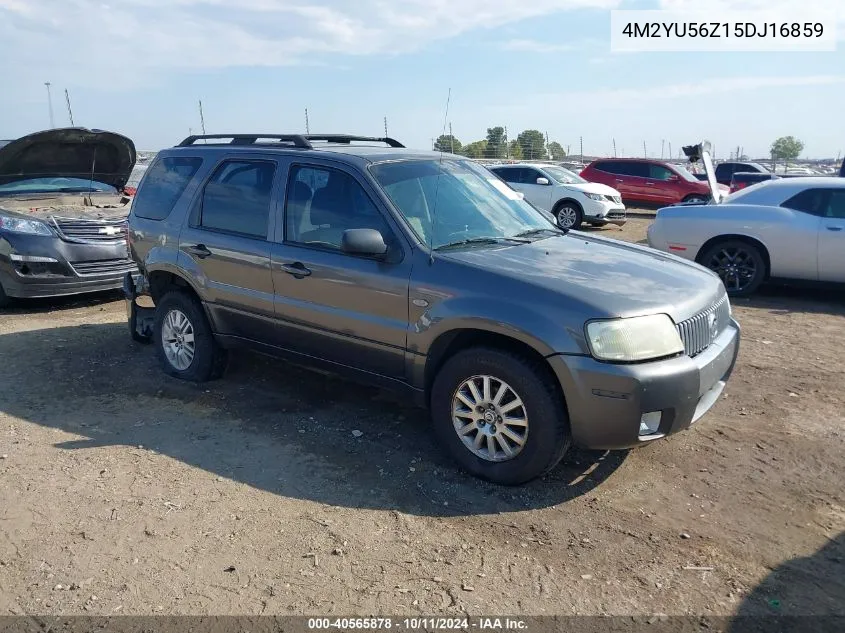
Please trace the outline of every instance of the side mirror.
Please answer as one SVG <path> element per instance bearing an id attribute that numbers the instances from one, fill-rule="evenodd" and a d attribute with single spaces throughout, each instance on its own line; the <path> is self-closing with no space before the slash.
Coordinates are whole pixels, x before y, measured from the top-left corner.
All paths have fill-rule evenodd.
<path id="1" fill-rule="evenodd" d="M 344 231 L 342 237 L 342 250 L 347 253 L 355 255 L 371 257 L 379 257 L 384 256 L 387 252 L 387 246 L 382 235 L 377 229 L 349 229 Z"/>
<path id="2" fill-rule="evenodd" d="M 539 185 L 548 185 L 551 183 L 550 182 L 547 178 L 543 177 L 538 177 L 536 180 L 536 184 Z"/>

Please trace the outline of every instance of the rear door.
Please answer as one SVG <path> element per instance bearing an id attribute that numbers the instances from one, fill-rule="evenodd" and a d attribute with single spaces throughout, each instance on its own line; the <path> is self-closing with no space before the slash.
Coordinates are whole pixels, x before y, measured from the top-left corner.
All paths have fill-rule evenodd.
<path id="1" fill-rule="evenodd" d="M 391 378 L 404 378 L 409 304 L 408 294 L 411 263 L 409 244 L 398 229 L 373 188 L 363 177 L 344 165 L 313 159 L 306 162 L 293 162 L 289 168 L 285 188 L 284 221 L 279 223 L 271 256 L 276 318 L 284 338 L 283 346 L 296 352 Z M 387 259 L 380 260 L 347 254 L 341 248 L 343 231 L 358 228 L 371 228 L 381 231 L 389 248 Z"/>
<path id="2" fill-rule="evenodd" d="M 840 282 L 845 282 L 845 189 L 830 189 L 823 207 L 823 211 L 820 229 L 818 250 L 819 266 L 819 277 L 821 281 Z"/>
<path id="3" fill-rule="evenodd" d="M 273 283 L 270 268 L 270 243 L 268 239 L 275 229 L 272 208 L 278 195 L 278 165 L 273 158 L 253 156 L 231 156 L 222 159 L 205 182 L 179 238 L 180 255 L 189 258 L 202 273 L 206 286 L 207 304 L 218 333 L 245 338 L 263 339 L 270 334 L 274 317 Z"/>
<path id="4" fill-rule="evenodd" d="M 616 183 L 615 187 L 622 193 L 623 201 L 626 197 L 630 200 L 645 202 L 653 202 L 652 193 L 646 186 L 646 179 L 649 174 L 649 164 L 644 162 L 636 161 L 617 161 Z"/>

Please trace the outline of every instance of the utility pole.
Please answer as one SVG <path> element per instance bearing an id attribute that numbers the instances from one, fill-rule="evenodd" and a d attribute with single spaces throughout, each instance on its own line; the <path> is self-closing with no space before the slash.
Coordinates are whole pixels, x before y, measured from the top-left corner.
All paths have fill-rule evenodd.
<path id="1" fill-rule="evenodd" d="M 644 139 L 643 143 L 644 153 L 644 157 L 647 158 L 647 151 L 646 146 L 646 142 Z"/>
<path id="2" fill-rule="evenodd" d="M 305 108 L 305 118 L 306 134 L 310 134 L 310 126 L 309 119 L 308 110 L 309 109 Z"/>
<path id="3" fill-rule="evenodd" d="M 43 83 L 46 87 L 48 99 L 49 119 L 51 128 L 55 128 L 54 119 L 53 109 L 51 95 L 51 82 L 47 82 Z"/>
<path id="4" fill-rule="evenodd" d="M 450 153 L 454 153 L 454 137 L 452 131 L 452 125 L 450 121 L 449 125 L 450 147 Z"/>
<path id="5" fill-rule="evenodd" d="M 612 139 L 613 145 L 614 158 L 618 157 L 617 156 L 617 151 L 615 138 Z"/>
<path id="6" fill-rule="evenodd" d="M 70 123 L 72 127 L 75 125 L 74 122 L 68 90 L 66 88 L 65 90 L 65 94 L 67 106 L 68 113 L 70 121 Z"/>
<path id="7" fill-rule="evenodd" d="M 199 112 L 202 132 L 204 136 L 206 134 L 206 130 L 205 126 L 203 109 L 201 100 L 199 100 Z"/>
<path id="8" fill-rule="evenodd" d="M 549 144 L 549 136 L 547 130 L 545 133 L 546 149 L 545 153 L 545 157 L 549 159 L 550 155 L 548 148 Z"/>
<path id="9" fill-rule="evenodd" d="M 583 136 L 579 137 L 580 147 L 580 163 L 583 164 Z"/>
<path id="10" fill-rule="evenodd" d="M 669 150 L 668 155 L 670 159 L 671 159 L 673 155 L 672 152 L 671 140 L 668 144 L 668 148 Z"/>
<path id="11" fill-rule="evenodd" d="M 384 120 L 384 127 L 385 137 L 389 137 L 388 130 L 387 118 L 385 115 Z"/>
<path id="12" fill-rule="evenodd" d="M 663 160 L 664 156 L 664 151 L 665 141 L 663 138 L 661 141 L 661 160 Z"/>
<path id="13" fill-rule="evenodd" d="M 510 144 L 508 138 L 508 130 L 506 125 L 504 128 L 504 139 L 506 154 L 506 159 L 510 161 Z"/>

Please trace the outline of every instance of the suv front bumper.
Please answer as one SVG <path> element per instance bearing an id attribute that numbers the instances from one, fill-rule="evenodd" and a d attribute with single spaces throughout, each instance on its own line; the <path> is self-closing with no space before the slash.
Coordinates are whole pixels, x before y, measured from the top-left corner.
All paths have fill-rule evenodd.
<path id="1" fill-rule="evenodd" d="M 56 237 L 5 233 L 0 236 L 0 283 L 8 296 L 18 298 L 53 297 L 91 292 L 120 289 L 125 273 L 138 270 L 134 263 L 128 259 L 126 243 L 121 241 L 98 244 L 87 244 L 68 242 Z"/>
<path id="2" fill-rule="evenodd" d="M 573 440 L 582 447 L 593 449 L 622 449 L 635 447 L 686 429 L 699 419 L 717 402 L 734 367 L 739 350 L 740 336 L 739 324 L 731 318 L 730 324 L 706 350 L 693 358 L 682 356 L 661 361 L 623 365 L 600 362 L 588 356 L 555 355 L 548 359 L 563 389 L 567 404 Z M 659 423 L 653 431 L 642 433 L 641 423 L 645 414 L 659 415 Z"/>

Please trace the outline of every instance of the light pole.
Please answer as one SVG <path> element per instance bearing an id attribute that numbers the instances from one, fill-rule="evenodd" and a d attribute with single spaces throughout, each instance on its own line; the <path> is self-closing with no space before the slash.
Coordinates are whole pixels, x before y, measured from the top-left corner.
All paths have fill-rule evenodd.
<path id="1" fill-rule="evenodd" d="M 55 127 L 53 110 L 51 96 L 51 92 L 50 88 L 52 84 L 48 81 L 49 82 L 45 82 L 46 89 L 47 89 L 49 113 L 50 127 L 53 128 Z"/>

